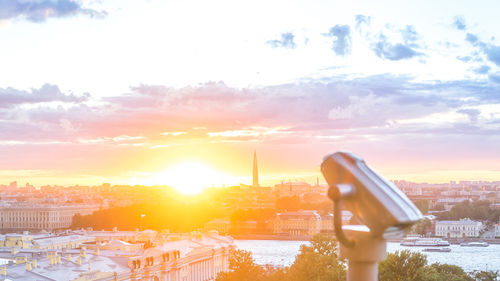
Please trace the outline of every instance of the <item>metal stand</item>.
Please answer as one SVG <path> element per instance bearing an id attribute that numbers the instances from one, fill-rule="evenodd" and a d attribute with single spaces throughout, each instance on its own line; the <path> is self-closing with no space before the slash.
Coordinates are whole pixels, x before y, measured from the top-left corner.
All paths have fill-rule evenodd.
<path id="1" fill-rule="evenodd" d="M 371 235 L 368 228 L 362 225 L 347 225 L 342 228 L 348 237 L 354 241 L 354 245 L 351 247 L 340 243 L 340 258 L 348 259 L 348 266 L 347 281 L 378 281 L 378 262 L 383 260 L 387 257 L 386 248 L 386 240 L 380 238 L 376 238 Z"/>
<path id="2" fill-rule="evenodd" d="M 386 248 L 386 240 L 380 237 L 374 237 L 367 226 L 363 225 L 348 225 L 342 226 L 341 215 L 342 217 L 341 199 L 348 197 L 353 196 L 354 192 L 354 188 L 349 185 L 342 184 L 329 189 L 329 197 L 334 201 L 334 227 L 335 233 L 340 245 L 340 258 L 348 259 L 348 264 L 347 281 L 378 281 L 378 262 L 383 260 L 387 257 Z"/>

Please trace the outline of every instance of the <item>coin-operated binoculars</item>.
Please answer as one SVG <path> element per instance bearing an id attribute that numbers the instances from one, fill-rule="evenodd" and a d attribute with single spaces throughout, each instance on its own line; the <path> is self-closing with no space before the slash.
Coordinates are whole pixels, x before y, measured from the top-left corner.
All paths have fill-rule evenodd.
<path id="1" fill-rule="evenodd" d="M 321 170 L 329 186 L 328 195 L 334 204 L 334 227 L 336 236 L 340 244 L 340 257 L 348 259 L 348 266 L 347 281 L 377 281 L 378 270 L 377 263 L 386 258 L 386 239 L 402 237 L 408 228 L 421 219 L 422 215 L 418 208 L 396 187 L 369 168 L 361 158 L 351 153 L 345 152 L 337 152 L 325 157 L 321 166 Z M 342 205 L 365 225 L 348 225 L 342 226 Z"/>

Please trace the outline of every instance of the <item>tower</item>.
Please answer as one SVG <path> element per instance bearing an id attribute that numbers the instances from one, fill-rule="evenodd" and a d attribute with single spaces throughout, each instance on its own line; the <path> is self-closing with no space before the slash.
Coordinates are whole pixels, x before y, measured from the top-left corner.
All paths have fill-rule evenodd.
<path id="1" fill-rule="evenodd" d="M 257 160 L 256 151 L 254 151 L 253 168 L 253 187 L 257 187 L 259 186 L 258 175 L 258 169 Z"/>

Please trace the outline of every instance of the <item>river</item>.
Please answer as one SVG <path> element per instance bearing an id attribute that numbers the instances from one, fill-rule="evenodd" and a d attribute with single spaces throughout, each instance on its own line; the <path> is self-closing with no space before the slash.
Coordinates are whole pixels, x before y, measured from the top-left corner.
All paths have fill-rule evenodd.
<path id="1" fill-rule="evenodd" d="M 447 253 L 433 252 L 424 252 L 427 257 L 429 265 L 436 262 L 441 263 L 453 264 L 462 267 L 465 271 L 482 270 L 500 270 L 500 244 L 494 244 L 487 247 L 462 247 L 458 245 L 450 245 L 452 251 Z M 265 240 L 235 240 L 236 248 L 251 251 L 257 264 L 268 264 L 280 266 L 290 266 L 294 261 L 296 256 L 299 252 L 301 245 L 310 243 L 306 241 L 287 241 Z M 397 243 L 389 242 L 387 248 L 388 252 L 393 252 L 406 249 L 417 252 L 420 252 L 425 248 L 421 247 L 407 247 L 401 246 Z"/>

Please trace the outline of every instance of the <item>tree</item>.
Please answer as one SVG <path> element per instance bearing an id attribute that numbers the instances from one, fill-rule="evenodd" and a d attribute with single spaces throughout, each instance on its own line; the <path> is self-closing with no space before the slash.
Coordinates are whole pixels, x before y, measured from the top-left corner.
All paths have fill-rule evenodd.
<path id="1" fill-rule="evenodd" d="M 427 229 L 432 226 L 432 222 L 428 219 L 427 218 L 420 221 L 416 224 L 413 226 L 413 230 L 416 234 L 425 235 L 426 233 L 426 229 Z"/>
<path id="2" fill-rule="evenodd" d="M 500 217 L 500 210 L 497 210 L 490 207 L 491 202 L 485 201 L 476 201 L 471 203 L 469 200 L 466 200 L 454 206 L 453 206 L 451 210 L 447 212 L 443 212 L 438 214 L 438 218 L 441 220 L 457 220 L 465 218 L 469 218 L 475 220 L 481 220 L 485 221 L 487 220 L 491 223 L 496 223 Z"/>
<path id="3" fill-rule="evenodd" d="M 311 246 L 303 245 L 301 247 L 300 252 L 288 273 L 288 280 L 297 281 L 338 281 L 345 280 L 346 276 L 345 265 L 343 261 L 339 260 L 336 253 L 337 249 L 337 243 L 331 236 L 315 235 L 310 242 L 311 242 Z"/>
<path id="4" fill-rule="evenodd" d="M 379 263 L 379 280 L 390 281 L 416 281 L 420 270 L 426 265 L 427 259 L 425 255 L 420 253 L 415 253 L 408 250 L 401 251 L 396 251 L 394 254 L 390 253 L 385 260 Z"/>
<path id="5" fill-rule="evenodd" d="M 474 271 L 469 274 L 475 281 L 499 281 L 500 279 L 499 272 L 497 271 Z"/>
<path id="6" fill-rule="evenodd" d="M 418 200 L 414 202 L 415 206 L 417 206 L 417 207 L 423 214 L 427 214 L 429 210 L 429 201 L 427 200 Z"/>
<path id="7" fill-rule="evenodd" d="M 475 280 L 468 276 L 466 272 L 461 268 L 459 266 L 447 264 L 434 263 L 428 267 L 435 269 L 439 276 L 440 276 L 441 280 L 460 281 L 473 281 Z M 422 279 L 425 280 L 427 279 Z"/>
<path id="8" fill-rule="evenodd" d="M 266 272 L 266 276 L 264 279 L 264 281 L 288 281 L 288 275 L 287 268 L 282 268 L 284 269 L 277 269 Z"/>
<path id="9" fill-rule="evenodd" d="M 264 275 L 264 271 L 262 267 L 254 263 L 251 252 L 243 250 L 234 250 L 229 260 L 229 266 L 230 272 L 218 274 L 216 281 L 259 281 L 263 279 Z"/>
<path id="10" fill-rule="evenodd" d="M 379 280 L 384 281 L 440 281 L 444 280 L 449 281 L 498 281 L 498 272 L 486 271 L 475 271 L 468 274 L 461 268 L 455 265 L 435 263 L 431 265 L 427 265 L 426 256 L 420 253 L 415 253 L 408 250 L 405 250 L 400 252 L 398 251 L 393 254 L 389 254 L 386 260 L 379 264 Z"/>

